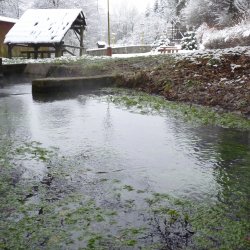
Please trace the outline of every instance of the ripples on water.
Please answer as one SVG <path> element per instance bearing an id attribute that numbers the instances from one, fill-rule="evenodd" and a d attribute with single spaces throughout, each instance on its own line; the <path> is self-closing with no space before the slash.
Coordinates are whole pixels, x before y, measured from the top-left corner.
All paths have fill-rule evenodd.
<path id="1" fill-rule="evenodd" d="M 89 155 L 89 164 L 94 166 L 96 170 L 109 172 L 120 170 L 135 182 L 139 180 L 146 180 L 155 190 L 163 192 L 172 192 L 176 195 L 199 198 L 205 195 L 217 194 L 222 186 L 224 176 L 217 176 L 221 174 L 229 175 L 233 168 L 237 168 L 239 174 L 246 169 L 245 163 L 249 160 L 249 133 L 214 127 L 193 127 L 171 117 L 133 113 L 128 110 L 116 107 L 113 103 L 109 103 L 105 97 L 92 94 L 80 95 L 72 99 L 55 101 L 41 102 L 34 101 L 30 92 L 30 85 L 16 85 L 0 90 L 1 94 L 6 96 L 0 99 L 0 104 L 4 112 L 1 118 L 1 125 L 6 127 L 7 133 L 23 140 L 37 141 L 46 146 L 58 147 L 63 154 L 70 156 L 76 156 L 82 153 Z"/>
<path id="2" fill-rule="evenodd" d="M 94 93 L 72 96 L 68 99 L 47 100 L 39 99 L 33 100 L 31 92 L 31 87 L 28 83 L 23 85 L 13 85 L 0 90 L 0 126 L 3 134 L 16 142 L 33 141 L 40 142 L 45 147 L 56 147 L 62 155 L 82 161 L 80 165 L 90 169 L 95 173 L 107 173 L 110 178 L 117 178 L 139 189 L 148 187 L 156 192 L 167 193 L 177 197 L 183 197 L 195 200 L 206 200 L 226 202 L 235 200 L 238 196 L 234 197 L 235 192 L 242 197 L 249 198 L 250 162 L 249 152 L 250 147 L 249 132 L 205 126 L 195 127 L 182 121 L 167 115 L 158 115 L 142 114 L 119 107 L 108 101 L 105 94 Z M 29 171 L 34 171 L 38 175 L 44 175 L 42 166 L 35 166 L 27 164 Z"/>

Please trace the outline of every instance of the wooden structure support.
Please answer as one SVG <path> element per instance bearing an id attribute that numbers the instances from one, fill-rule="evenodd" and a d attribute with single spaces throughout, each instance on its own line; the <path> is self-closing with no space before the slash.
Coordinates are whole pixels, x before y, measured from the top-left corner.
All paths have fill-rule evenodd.
<path id="1" fill-rule="evenodd" d="M 38 59 L 38 52 L 39 46 L 34 46 L 34 59 Z"/>
<path id="2" fill-rule="evenodd" d="M 56 44 L 55 47 L 55 57 L 59 57 L 63 56 L 63 51 L 62 44 Z"/>
<path id="3" fill-rule="evenodd" d="M 82 25 L 80 28 L 80 48 L 81 46 L 80 51 L 80 56 L 84 55 L 83 54 L 83 50 L 82 48 L 83 46 L 83 38 L 84 28 Z"/>
<path id="4" fill-rule="evenodd" d="M 0 56 L 0 79 L 3 75 L 3 71 L 2 62 L 2 58 Z"/>
<path id="5" fill-rule="evenodd" d="M 10 44 L 8 44 L 8 58 L 11 59 L 12 57 L 12 50 L 13 46 Z"/>

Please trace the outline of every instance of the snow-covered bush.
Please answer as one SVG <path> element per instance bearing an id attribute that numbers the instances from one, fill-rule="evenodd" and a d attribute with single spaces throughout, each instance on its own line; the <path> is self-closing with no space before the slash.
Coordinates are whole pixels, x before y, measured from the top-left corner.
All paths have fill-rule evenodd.
<path id="1" fill-rule="evenodd" d="M 198 49 L 198 46 L 195 32 L 191 31 L 189 31 L 185 33 L 181 43 L 183 51 L 184 50 L 194 50 Z"/>
<path id="2" fill-rule="evenodd" d="M 230 27 L 220 30 L 215 30 L 217 29 L 207 27 L 206 29 L 200 29 L 200 31 L 202 31 L 202 36 L 201 41 L 203 46 L 207 49 L 227 48 L 239 46 L 249 46 L 250 44 L 250 20 L 248 20 L 232 27 Z M 199 28 L 197 33 L 198 35 L 199 33 Z M 201 32 L 200 34 L 201 37 Z"/>
<path id="3" fill-rule="evenodd" d="M 168 38 L 166 34 L 162 34 L 164 35 L 159 36 L 159 38 L 156 38 L 152 45 L 153 48 L 158 48 L 164 46 L 168 46 L 170 44 L 170 40 Z"/>

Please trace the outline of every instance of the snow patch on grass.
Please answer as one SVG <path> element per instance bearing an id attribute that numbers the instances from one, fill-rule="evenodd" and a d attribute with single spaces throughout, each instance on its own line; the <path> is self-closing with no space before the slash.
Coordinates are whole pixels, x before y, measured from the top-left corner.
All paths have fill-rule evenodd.
<path id="1" fill-rule="evenodd" d="M 96 57 L 94 56 L 84 55 L 80 57 L 74 56 L 64 56 L 57 58 L 49 58 L 39 59 L 41 58 L 35 59 L 28 59 L 20 57 L 16 57 L 11 59 L 5 58 L 1 59 L 3 60 L 3 64 L 24 64 L 43 63 L 66 63 L 75 62 L 83 60 L 95 60 L 106 59 L 110 57 L 102 56 Z"/>
<path id="2" fill-rule="evenodd" d="M 197 60 L 195 59 L 202 58 L 209 58 L 210 60 L 210 65 L 215 65 L 216 63 L 214 62 L 218 62 L 221 60 L 222 56 L 227 54 L 232 55 L 243 55 L 250 56 L 250 46 L 236 46 L 238 47 L 222 49 L 217 49 L 189 51 L 180 51 L 180 53 L 174 54 L 177 60 L 178 59 L 185 59 L 190 61 L 197 62 Z M 213 62 L 211 61 L 212 59 L 213 61 Z"/>
<path id="3" fill-rule="evenodd" d="M 199 58 L 208 58 L 214 61 L 210 61 L 210 64 L 214 66 L 215 65 L 220 61 L 223 55 L 228 54 L 243 55 L 250 56 L 250 46 L 236 46 L 238 47 L 224 49 L 196 50 L 181 50 L 177 53 L 166 54 L 162 54 L 157 51 L 153 51 L 145 53 L 127 54 L 113 54 L 112 57 L 106 56 L 96 56 L 84 55 L 80 57 L 78 56 L 65 56 L 58 58 L 33 59 L 27 59 L 19 57 L 11 59 L 3 58 L 3 64 L 22 64 L 45 63 L 56 63 L 60 64 L 65 63 L 75 63 L 85 61 L 94 61 L 109 60 L 121 58 L 145 57 L 152 56 L 159 56 L 166 57 L 170 56 L 175 58 L 177 60 L 181 60 L 185 59 L 191 61 L 194 63 L 200 63 L 196 60 Z"/>

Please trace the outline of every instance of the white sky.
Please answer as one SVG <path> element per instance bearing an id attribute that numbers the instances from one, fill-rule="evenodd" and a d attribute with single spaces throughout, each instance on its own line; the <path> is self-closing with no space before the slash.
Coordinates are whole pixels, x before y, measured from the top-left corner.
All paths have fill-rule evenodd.
<path id="1" fill-rule="evenodd" d="M 154 0 L 109 0 L 110 4 L 110 8 L 111 10 L 117 6 L 127 4 L 125 5 L 129 5 L 131 7 L 135 7 L 140 11 L 144 11 L 149 4 L 152 5 L 154 2 Z M 99 3 L 103 5 L 105 8 L 107 5 L 107 0 L 99 0 Z"/>

